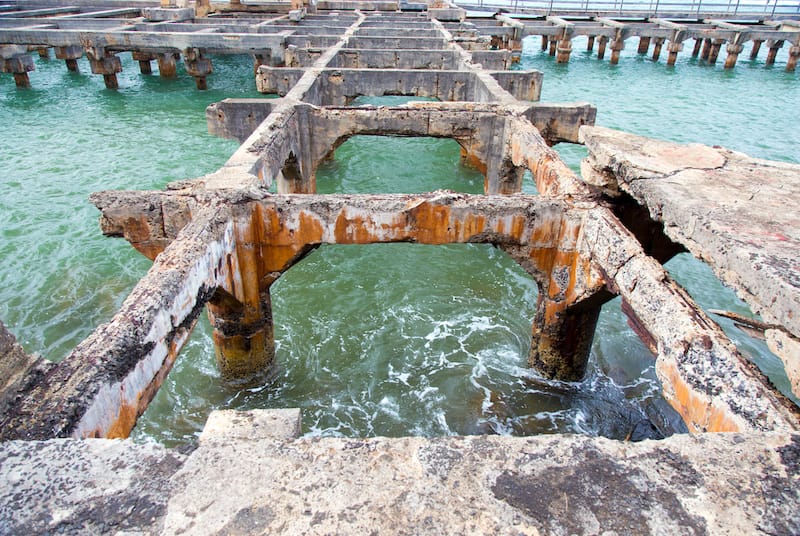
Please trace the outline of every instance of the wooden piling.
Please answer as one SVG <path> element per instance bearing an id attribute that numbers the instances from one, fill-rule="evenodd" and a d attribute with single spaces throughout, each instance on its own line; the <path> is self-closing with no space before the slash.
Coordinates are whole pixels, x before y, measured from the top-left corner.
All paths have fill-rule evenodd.
<path id="1" fill-rule="evenodd" d="M 708 61 L 712 46 L 712 39 L 704 39 L 703 44 L 702 51 L 700 55 L 700 59 Z"/>
<path id="2" fill-rule="evenodd" d="M 541 38 L 541 50 L 545 52 L 548 48 L 548 36 L 546 35 L 542 35 Z"/>
<path id="3" fill-rule="evenodd" d="M 595 37 L 596 36 L 590 36 L 588 37 L 587 46 L 587 52 L 592 52 L 594 47 Z"/>

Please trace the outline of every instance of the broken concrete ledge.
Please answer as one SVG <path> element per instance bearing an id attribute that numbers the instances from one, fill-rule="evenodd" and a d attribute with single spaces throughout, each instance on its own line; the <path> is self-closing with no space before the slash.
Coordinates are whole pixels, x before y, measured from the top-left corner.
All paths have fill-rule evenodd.
<path id="1" fill-rule="evenodd" d="M 52 440 L 40 442 L 11 441 L 0 444 L 0 526 L 14 534 L 50 533 L 261 534 L 798 534 L 800 525 L 800 434 L 773 433 L 676 435 L 664 440 L 633 443 L 573 435 L 523 437 L 489 436 L 426 438 L 297 438 L 299 409 L 212 412 L 197 448 L 188 455 L 151 444 L 136 444 L 128 440 Z"/>

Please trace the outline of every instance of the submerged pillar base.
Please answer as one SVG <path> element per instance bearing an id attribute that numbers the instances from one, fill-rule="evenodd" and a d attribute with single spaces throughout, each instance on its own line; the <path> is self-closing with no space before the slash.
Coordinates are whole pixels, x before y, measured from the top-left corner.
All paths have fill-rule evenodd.
<path id="1" fill-rule="evenodd" d="M 667 66 L 674 66 L 677 60 L 678 53 L 683 50 L 683 42 L 672 42 L 668 44 L 668 57 Z"/>
<path id="2" fill-rule="evenodd" d="M 533 329 L 533 336 L 529 359 L 529 365 L 546 377 L 566 381 L 580 381 L 585 374 L 595 330 L 601 309 L 600 304 L 589 306 L 576 306 L 572 308 L 566 308 L 564 303 L 545 298 L 540 293 Z"/>
<path id="3" fill-rule="evenodd" d="M 735 65 L 738 59 L 739 54 L 743 51 L 743 45 L 737 44 L 728 44 L 726 47 L 727 55 L 724 67 L 726 69 L 732 69 Z"/>
<path id="4" fill-rule="evenodd" d="M 268 326 L 251 326 L 250 333 L 241 333 L 233 335 L 225 335 L 222 330 L 215 328 L 213 334 L 213 339 L 217 364 L 223 378 L 230 381 L 244 381 L 264 374 L 269 368 L 274 358 L 274 340 L 271 322 Z"/>

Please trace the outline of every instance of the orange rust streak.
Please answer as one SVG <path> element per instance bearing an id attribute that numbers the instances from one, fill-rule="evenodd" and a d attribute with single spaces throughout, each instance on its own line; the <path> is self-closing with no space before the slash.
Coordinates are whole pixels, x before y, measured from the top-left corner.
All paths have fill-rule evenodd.
<path id="1" fill-rule="evenodd" d="M 139 416 L 143 414 L 172 368 L 182 345 L 189 334 L 187 330 L 183 336 L 176 336 L 171 343 L 170 347 L 161 367 L 150 382 L 137 396 L 135 405 L 122 401 L 117 417 L 105 432 L 96 429 L 89 437 L 104 437 L 110 439 L 127 438 L 134 427 Z"/>
<path id="2" fill-rule="evenodd" d="M 664 393 L 675 410 L 680 414 L 690 431 L 695 433 L 702 432 L 741 432 L 741 428 L 727 411 L 722 408 L 713 406 L 707 397 L 694 391 L 683 378 L 680 374 L 676 364 L 672 362 L 658 362 L 657 366 L 661 372 L 664 379 L 668 382 L 671 389 L 664 389 Z"/>

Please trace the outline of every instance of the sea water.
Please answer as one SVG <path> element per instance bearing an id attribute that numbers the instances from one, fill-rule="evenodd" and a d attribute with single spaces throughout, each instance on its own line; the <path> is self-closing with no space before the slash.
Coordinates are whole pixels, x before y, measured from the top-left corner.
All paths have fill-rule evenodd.
<path id="1" fill-rule="evenodd" d="M 193 440 L 214 408 L 301 407 L 304 433 L 349 436 L 575 432 L 613 437 L 649 437 L 684 429 L 662 398 L 651 355 L 627 326 L 616 299 L 603 308 L 585 381 L 573 383 L 547 381 L 526 367 L 537 285 L 507 255 L 489 246 L 386 244 L 366 246 L 322 246 L 283 276 L 271 288 L 276 344 L 275 370 L 268 381 L 244 390 L 223 384 L 216 369 L 208 324 L 204 315 L 158 395 L 133 432 L 135 438 L 173 445 Z M 235 143 L 206 134 L 204 107 L 225 97 L 255 97 L 250 57 L 216 58 L 208 92 L 199 92 L 185 73 L 172 80 L 142 75 L 125 53 L 119 91 L 105 90 L 101 77 L 67 72 L 62 62 L 37 58 L 31 89 L 17 90 L 10 75 L 0 75 L 0 316 L 27 350 L 59 361 L 99 324 L 108 320 L 151 263 L 122 240 L 101 237 L 89 194 L 100 189 L 160 189 L 172 180 L 195 177 L 216 170 L 236 148 Z M 684 51 L 674 69 L 636 54 L 633 39 L 616 67 L 582 52 L 577 38 L 569 65 L 558 65 L 529 38 L 520 66 L 545 71 L 542 101 L 588 101 L 599 107 L 597 124 L 676 141 L 724 145 L 759 157 L 796 162 L 800 137 L 792 111 L 800 100 L 799 75 L 784 73 L 785 50 L 772 69 L 748 59 L 746 49 L 734 71 L 701 65 Z M 419 192 L 443 188 L 479 194 L 483 180 L 479 172 L 462 164 L 454 141 L 360 136 L 347 141 L 317 173 L 320 192 Z M 683 254 L 667 264 L 672 274 L 703 306 L 748 313 L 747 308 L 714 278 L 706 266 Z M 780 364 L 763 345 L 718 319 L 743 352 L 787 391 Z M 556 147 L 574 170 L 585 153 L 580 146 L 562 145 Z M 78 61 L 83 73 L 90 72 L 85 59 Z"/>

